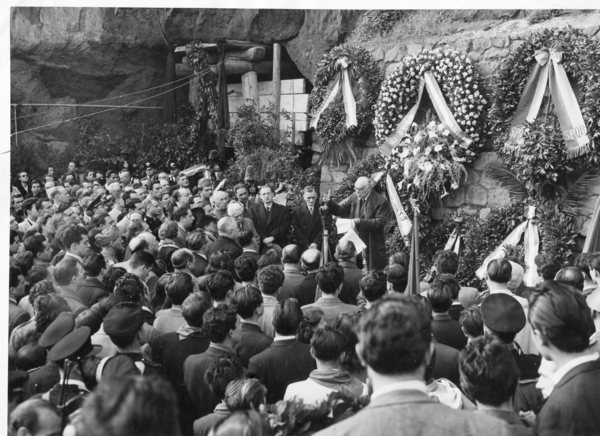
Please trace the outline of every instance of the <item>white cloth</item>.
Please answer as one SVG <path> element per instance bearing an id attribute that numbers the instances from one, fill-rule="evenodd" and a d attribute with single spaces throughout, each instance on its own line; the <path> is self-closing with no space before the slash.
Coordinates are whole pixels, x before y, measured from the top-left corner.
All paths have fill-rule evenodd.
<path id="1" fill-rule="evenodd" d="M 375 390 L 371 396 L 371 401 L 378 397 L 386 394 L 392 392 L 402 390 L 417 390 L 427 394 L 426 386 L 424 382 L 420 380 L 410 380 L 406 381 L 403 381 L 392 383 L 382 388 Z"/>

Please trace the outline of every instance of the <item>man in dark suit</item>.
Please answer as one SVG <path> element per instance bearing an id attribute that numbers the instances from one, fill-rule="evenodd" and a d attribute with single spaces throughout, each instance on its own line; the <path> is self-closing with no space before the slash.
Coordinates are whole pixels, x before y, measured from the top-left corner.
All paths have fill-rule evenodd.
<path id="1" fill-rule="evenodd" d="M 302 254 L 301 261 L 302 268 L 306 271 L 306 274 L 301 282 L 294 288 L 288 291 L 288 289 L 282 289 L 279 294 L 279 300 L 282 301 L 287 298 L 296 298 L 302 306 L 315 302 L 316 298 L 316 287 L 317 289 L 316 275 L 320 266 L 321 256 L 320 252 L 316 249 L 308 249 Z"/>
<path id="2" fill-rule="evenodd" d="M 102 275 L 107 270 L 105 259 L 100 253 L 94 253 L 83 259 L 84 277 L 77 291 L 82 300 L 86 306 L 91 307 L 101 299 L 109 295 L 109 291 L 101 281 Z"/>
<path id="3" fill-rule="evenodd" d="M 450 288 L 454 282 L 458 287 L 458 282 L 444 279 L 448 278 L 453 279 L 453 276 L 445 274 L 437 276 L 428 292 L 427 297 L 431 303 L 433 319 L 432 324 L 432 330 L 434 338 L 440 343 L 450 346 L 460 351 L 467 344 L 467 339 L 463 332 L 459 322 L 451 318 L 448 312 L 452 304 L 452 292 Z"/>
<path id="4" fill-rule="evenodd" d="M 304 279 L 304 275 L 301 269 L 300 264 L 301 255 L 302 253 L 299 246 L 295 244 L 289 244 L 282 249 L 282 261 L 283 265 L 284 281 L 279 294 L 279 299 L 288 298 L 292 292 L 300 283 Z"/>
<path id="5" fill-rule="evenodd" d="M 310 345 L 301 343 L 296 339 L 295 335 L 302 318 L 302 312 L 298 301 L 294 299 L 288 299 L 274 308 L 273 323 L 276 333 L 273 343 L 266 349 L 260 353 L 250 358 L 249 367 L 249 373 L 258 377 L 267 389 L 266 402 L 271 404 L 283 399 L 286 387 L 291 383 L 306 379 L 312 370 L 316 368 L 316 364 L 310 353 Z"/>
<path id="6" fill-rule="evenodd" d="M 368 376 L 372 383 L 373 391 L 369 405 L 353 416 L 337 423 L 316 434 L 321 435 L 416 435 L 461 435 L 470 434 L 503 435 L 509 434 L 506 423 L 493 417 L 460 410 L 455 410 L 439 403 L 428 396 L 423 379 L 432 354 L 431 317 L 426 307 L 417 296 L 394 295 L 385 296 L 363 314 L 358 325 L 358 342 L 356 350 L 367 371 Z"/>
<path id="7" fill-rule="evenodd" d="M 236 241 L 235 236 L 238 232 L 238 226 L 236 220 L 231 217 L 223 217 L 217 222 L 218 235 L 217 239 L 206 247 L 205 252 L 208 259 L 210 256 L 220 250 L 228 251 L 232 259 L 235 259 L 241 255 L 243 251 L 242 246 Z"/>
<path id="8" fill-rule="evenodd" d="M 260 325 L 260 318 L 263 313 L 263 298 L 259 289 L 252 285 L 248 285 L 234 291 L 230 301 L 237 307 L 237 312 L 241 319 L 241 325 L 239 339 L 235 347 L 237 353 L 243 366 L 248 368 L 249 359 L 264 350 L 273 342 L 273 338 L 265 334 Z"/>
<path id="9" fill-rule="evenodd" d="M 249 213 L 260 239 L 261 251 L 265 251 L 275 245 L 279 245 L 279 250 L 287 244 L 288 233 L 291 222 L 290 215 L 287 207 L 277 204 L 273 202 L 274 194 L 272 187 L 265 185 L 260 188 L 259 193 L 262 203 L 257 204 L 250 208 Z"/>
<path id="10" fill-rule="evenodd" d="M 378 271 L 383 270 L 387 263 L 385 244 L 384 226 L 390 218 L 390 209 L 387 199 L 373 190 L 370 180 L 366 177 L 359 177 L 355 183 L 355 193 L 351 195 L 338 204 L 330 200 L 328 196 L 324 196 L 331 213 L 339 217 L 351 219 L 351 226 L 366 245 L 367 259 L 367 264 L 370 270 Z"/>
<path id="11" fill-rule="evenodd" d="M 335 255 L 339 265 L 343 268 L 344 278 L 342 289 L 337 297 L 345 303 L 354 305 L 357 304 L 357 297 L 360 292 L 359 284 L 362 277 L 362 271 L 357 267 L 356 262 L 357 253 L 353 243 L 350 240 L 337 244 Z"/>
<path id="12" fill-rule="evenodd" d="M 589 338 L 595 329 L 590 310 L 581 294 L 571 290 L 569 286 L 547 280 L 542 283 L 536 297 L 531 300 L 529 311 L 529 321 L 533 330 L 533 340 L 544 358 L 554 363 L 554 372 L 550 378 L 555 385 L 537 417 L 535 429 L 537 434 L 542 436 L 553 435 L 600 435 L 600 416 L 597 407 L 600 402 L 600 361 L 598 352 L 589 346 Z"/>
<path id="13" fill-rule="evenodd" d="M 220 400 L 210 390 L 204 379 L 205 374 L 210 365 L 218 362 L 220 357 L 236 357 L 233 338 L 237 323 L 236 311 L 234 306 L 225 304 L 208 309 L 203 315 L 203 327 L 211 343 L 204 353 L 188 356 L 183 365 L 184 385 L 190 397 L 195 410 L 195 417 L 197 418 L 211 413 Z"/>
<path id="14" fill-rule="evenodd" d="M 296 240 L 301 249 L 313 248 L 320 249 L 322 244 L 323 233 L 320 210 L 317 204 L 317 193 L 313 186 L 306 186 L 303 191 L 303 202 L 292 211 L 292 221 Z"/>

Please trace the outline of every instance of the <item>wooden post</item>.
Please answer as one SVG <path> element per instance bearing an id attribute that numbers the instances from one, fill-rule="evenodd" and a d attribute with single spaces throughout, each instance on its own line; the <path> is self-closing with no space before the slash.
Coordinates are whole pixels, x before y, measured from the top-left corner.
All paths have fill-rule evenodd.
<path id="1" fill-rule="evenodd" d="M 275 125 L 274 128 L 274 136 L 276 141 L 279 142 L 280 132 L 280 107 L 281 85 L 281 45 L 278 43 L 274 43 L 273 48 L 273 78 L 272 76 L 273 84 L 274 120 Z"/>
<path id="2" fill-rule="evenodd" d="M 199 99 L 200 91 L 200 81 L 199 77 L 195 76 L 190 79 L 189 84 L 189 90 L 188 99 L 190 104 L 196 109 L 200 103 Z"/>
<path id="3" fill-rule="evenodd" d="M 258 82 L 257 73 L 254 71 L 250 71 L 242 75 L 242 92 L 244 99 L 248 100 L 252 100 L 253 104 L 258 112 L 260 111 L 259 104 L 259 99 Z"/>

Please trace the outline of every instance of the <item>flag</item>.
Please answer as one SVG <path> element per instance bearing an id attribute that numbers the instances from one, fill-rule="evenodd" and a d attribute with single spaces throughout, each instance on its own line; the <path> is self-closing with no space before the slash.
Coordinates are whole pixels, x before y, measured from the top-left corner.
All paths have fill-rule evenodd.
<path id="1" fill-rule="evenodd" d="M 418 214 L 415 208 L 412 231 L 411 244 L 410 258 L 409 262 L 408 279 L 407 287 L 405 293 L 408 295 L 420 295 L 420 282 L 419 259 L 419 247 L 418 228 L 419 230 L 418 221 Z"/>
<path id="2" fill-rule="evenodd" d="M 583 248 L 582 253 L 591 253 L 600 251 L 600 196 L 598 196 L 597 199 L 593 215 L 589 225 L 586 238 L 584 244 Z"/>

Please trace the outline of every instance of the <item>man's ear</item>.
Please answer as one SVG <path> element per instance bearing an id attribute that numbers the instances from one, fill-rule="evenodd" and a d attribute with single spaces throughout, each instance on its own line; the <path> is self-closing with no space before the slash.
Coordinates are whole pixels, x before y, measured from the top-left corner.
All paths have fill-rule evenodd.
<path id="1" fill-rule="evenodd" d="M 425 367 L 427 367 L 430 365 L 432 357 L 434 354 L 435 350 L 435 346 L 433 340 L 430 343 L 429 350 L 426 352 L 424 360 Z"/>
<path id="2" fill-rule="evenodd" d="M 355 351 L 360 361 L 362 366 L 366 368 L 367 366 L 367 364 L 363 357 L 362 352 L 362 348 L 360 344 L 360 342 L 358 342 L 355 346 Z"/>
<path id="3" fill-rule="evenodd" d="M 32 436 L 32 434 L 26 427 L 22 426 L 21 427 L 20 426 L 15 434 L 17 436 Z"/>

